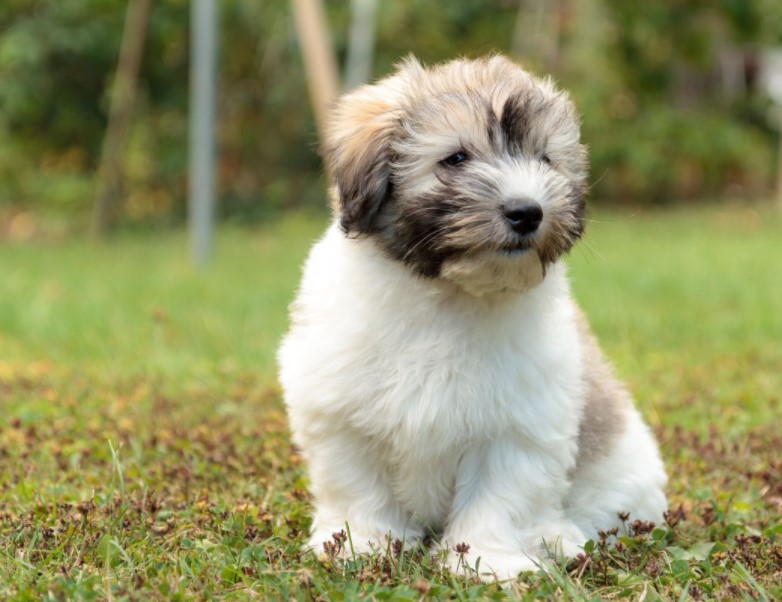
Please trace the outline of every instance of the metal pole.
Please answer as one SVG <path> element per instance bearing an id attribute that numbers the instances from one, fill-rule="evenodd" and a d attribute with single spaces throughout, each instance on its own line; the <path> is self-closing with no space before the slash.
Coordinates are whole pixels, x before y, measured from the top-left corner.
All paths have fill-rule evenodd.
<path id="1" fill-rule="evenodd" d="M 369 81 L 371 74 L 375 42 L 377 0 L 352 0 L 353 17 L 350 32 L 346 72 L 346 82 L 345 89 L 350 90 Z"/>
<path id="2" fill-rule="evenodd" d="M 204 267 L 212 255 L 215 205 L 215 100 L 217 85 L 217 19 L 216 0 L 193 0 L 191 7 L 190 90 L 190 153 L 188 215 L 191 255 L 194 262 L 198 267 Z"/>

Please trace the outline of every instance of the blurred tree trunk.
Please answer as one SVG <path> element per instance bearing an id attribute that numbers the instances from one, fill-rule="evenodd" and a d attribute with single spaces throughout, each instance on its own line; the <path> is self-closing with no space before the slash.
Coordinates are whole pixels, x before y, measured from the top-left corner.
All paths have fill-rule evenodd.
<path id="1" fill-rule="evenodd" d="M 569 0 L 519 0 L 511 47 L 511 52 L 525 62 L 531 59 L 548 72 L 556 73 L 560 70 L 566 38 L 571 28 L 571 5 Z"/>
<path id="2" fill-rule="evenodd" d="M 101 159 L 97 172 L 96 189 L 92 228 L 94 234 L 103 236 L 109 233 L 116 223 L 121 204 L 122 191 L 122 163 L 123 149 L 134 100 L 151 5 L 151 0 L 129 0 L 117 68 L 111 90 L 109 118 L 103 144 Z"/>
<path id="3" fill-rule="evenodd" d="M 310 94 L 321 142 L 323 143 L 327 110 L 339 93 L 339 86 L 335 56 L 321 0 L 292 0 L 292 4 L 298 37 L 303 56 Z"/>

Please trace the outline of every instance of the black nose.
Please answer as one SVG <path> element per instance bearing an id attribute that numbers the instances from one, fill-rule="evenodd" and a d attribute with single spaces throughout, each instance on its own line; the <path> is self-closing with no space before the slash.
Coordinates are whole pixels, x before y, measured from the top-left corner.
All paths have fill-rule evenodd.
<path id="1" fill-rule="evenodd" d="M 538 228 L 543 218 L 543 212 L 541 207 L 537 202 L 526 200 L 520 200 L 508 203 L 504 207 L 504 214 L 512 229 L 519 234 L 529 234 L 535 232 Z"/>

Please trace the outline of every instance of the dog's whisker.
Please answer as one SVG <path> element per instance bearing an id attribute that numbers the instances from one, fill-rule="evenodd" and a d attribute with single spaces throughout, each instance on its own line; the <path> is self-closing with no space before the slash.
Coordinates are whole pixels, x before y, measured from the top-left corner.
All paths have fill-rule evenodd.
<path id="1" fill-rule="evenodd" d="M 438 236 L 447 229 L 447 226 L 443 226 L 433 231 L 429 232 L 425 235 L 416 243 L 410 248 L 402 258 L 402 262 L 403 261 L 407 260 L 416 250 L 429 242 Z"/>
<path id="2" fill-rule="evenodd" d="M 608 263 L 607 259 L 592 245 L 585 240 L 582 239 L 580 246 L 581 246 L 590 252 L 592 256 L 597 258 L 606 263 Z"/>

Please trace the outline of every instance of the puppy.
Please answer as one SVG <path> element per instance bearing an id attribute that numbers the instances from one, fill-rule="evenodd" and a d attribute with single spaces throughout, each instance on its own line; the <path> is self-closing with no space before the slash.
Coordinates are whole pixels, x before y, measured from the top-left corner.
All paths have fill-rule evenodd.
<path id="1" fill-rule="evenodd" d="M 546 555 L 573 557 L 589 537 L 622 524 L 618 514 L 660 522 L 667 506 L 663 488 L 667 479 L 656 444 L 624 387 L 618 382 L 572 297 L 562 258 L 584 232 L 587 158 L 574 105 L 549 79 L 539 80 L 501 56 L 478 60 L 456 60 L 427 69 L 409 57 L 392 76 L 344 95 L 333 110 L 323 150 L 332 179 L 333 223 L 310 253 L 291 313 L 292 325 L 279 351 L 280 377 L 294 440 L 306 460 L 316 507 L 310 544 L 315 550 L 348 524 L 355 552 L 385 549 L 388 536 L 408 541 L 434 533 L 450 551 L 450 567 L 479 566 L 484 579 L 510 579 L 525 570 L 536 570 Z"/>

